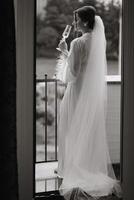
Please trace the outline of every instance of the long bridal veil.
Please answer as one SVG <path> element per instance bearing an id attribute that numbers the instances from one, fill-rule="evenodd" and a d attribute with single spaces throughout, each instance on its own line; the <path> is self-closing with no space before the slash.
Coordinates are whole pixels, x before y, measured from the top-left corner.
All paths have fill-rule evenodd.
<path id="1" fill-rule="evenodd" d="M 90 48 L 87 65 L 83 76 L 83 80 L 81 90 L 78 98 L 76 103 L 76 107 L 71 121 L 65 143 L 65 156 L 64 160 L 65 166 L 62 183 L 60 187 L 60 192 L 66 199 L 70 199 L 71 192 L 75 188 L 79 188 L 87 194 L 95 197 L 104 196 L 110 194 L 115 191 L 118 193 L 119 187 L 118 181 L 116 180 L 110 159 L 107 142 L 106 130 L 105 127 L 107 104 L 107 91 L 105 77 L 107 71 L 106 58 L 106 44 L 104 28 L 103 23 L 100 17 L 96 15 L 95 20 L 95 25 L 91 37 L 90 44 Z"/>

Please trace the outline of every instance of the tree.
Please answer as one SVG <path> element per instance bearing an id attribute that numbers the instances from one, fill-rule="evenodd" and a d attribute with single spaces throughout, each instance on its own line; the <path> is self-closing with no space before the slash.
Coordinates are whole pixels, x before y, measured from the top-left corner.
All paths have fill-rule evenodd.
<path id="1" fill-rule="evenodd" d="M 73 18 L 73 11 L 78 8 L 85 5 L 91 5 L 95 7 L 98 15 L 100 15 L 103 20 L 104 23 L 107 42 L 107 57 L 113 59 L 117 59 L 118 57 L 118 53 L 119 33 L 119 25 L 120 5 L 119 0 L 115 1 L 111 0 L 108 4 L 105 4 L 105 1 L 101 2 L 98 0 L 48 0 L 46 7 L 44 8 L 46 14 L 44 19 L 39 19 L 39 15 L 37 18 L 37 35 L 44 34 L 40 32 L 40 30 L 48 27 L 53 29 L 53 34 L 55 30 L 56 36 L 52 35 L 56 38 L 55 45 L 55 46 L 52 47 L 51 41 L 50 44 L 51 48 L 55 48 L 57 44 L 56 45 L 56 40 L 58 42 L 61 38 L 62 37 L 62 33 L 67 23 L 68 24 L 72 24 Z M 74 36 L 72 32 L 67 41 L 69 45 L 70 43 Z M 46 36 L 48 40 L 49 42 L 53 36 L 46 35 L 48 36 Z M 37 42 L 38 50 L 41 45 L 37 39 Z M 49 45 L 47 42 L 44 44 L 44 48 L 49 48 L 45 45 Z"/>
<path id="2" fill-rule="evenodd" d="M 50 27 L 46 27 L 42 29 L 41 29 L 37 37 L 37 43 L 40 45 L 44 46 L 48 48 L 52 48 L 56 46 L 57 44 L 58 33 L 57 32 L 54 28 Z"/>
<path id="3" fill-rule="evenodd" d="M 41 20 L 41 15 L 37 15 L 36 20 L 36 32 L 37 36 L 40 30 L 41 29 L 44 27 L 43 20 Z"/>
<path id="4" fill-rule="evenodd" d="M 56 48 L 58 44 L 58 39 L 59 35 L 57 31 L 52 27 L 45 27 L 41 29 L 40 30 L 37 36 L 37 55 L 40 56 L 45 56 L 50 57 L 49 55 L 49 51 L 51 55 L 52 52 L 52 49 L 56 49 Z"/>
<path id="5" fill-rule="evenodd" d="M 119 43 L 119 27 L 120 11 L 120 6 L 119 1 L 115 4 L 113 0 L 108 4 L 108 6 L 106 12 L 104 17 L 105 17 L 106 36 L 107 38 L 108 44 L 107 53 L 109 58 L 112 57 L 110 58 L 118 59 L 118 53 L 119 53 L 118 51 L 119 47 L 118 49 Z"/>
<path id="6" fill-rule="evenodd" d="M 68 18 L 68 12 L 67 14 L 68 8 L 68 3 L 66 1 L 60 0 L 48 0 L 47 6 L 45 7 L 46 17 L 44 20 L 44 25 L 47 26 L 51 26 L 56 29 L 59 34 L 61 34 L 65 26 L 65 24 L 69 23 Z"/>

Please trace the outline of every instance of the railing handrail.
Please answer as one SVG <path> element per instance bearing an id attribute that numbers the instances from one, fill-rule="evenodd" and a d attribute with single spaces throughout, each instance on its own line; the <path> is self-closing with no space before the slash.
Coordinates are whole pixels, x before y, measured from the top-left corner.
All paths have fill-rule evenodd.
<path id="1" fill-rule="evenodd" d="M 106 75 L 105 77 L 107 82 L 112 82 L 110 83 L 119 82 L 120 84 L 121 80 L 121 75 Z M 47 78 L 47 82 L 54 82 L 59 80 L 55 78 Z M 46 80 L 42 78 L 36 78 L 36 82 L 39 83 L 39 82 L 43 82 Z"/>
<path id="2" fill-rule="evenodd" d="M 106 75 L 106 78 L 105 76 L 107 83 L 121 83 L 121 75 Z"/>

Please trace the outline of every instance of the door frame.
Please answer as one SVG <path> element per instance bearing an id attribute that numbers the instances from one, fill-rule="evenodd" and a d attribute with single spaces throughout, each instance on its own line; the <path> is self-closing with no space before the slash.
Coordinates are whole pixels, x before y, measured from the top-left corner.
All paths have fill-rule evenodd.
<path id="1" fill-rule="evenodd" d="M 34 192 L 33 178 L 34 180 L 34 169 L 33 162 L 34 164 L 33 151 L 34 151 L 33 144 L 34 139 L 33 135 L 34 125 L 34 114 L 33 110 L 34 104 L 34 98 L 35 92 L 34 88 L 35 74 L 35 52 L 34 48 L 35 14 L 35 0 L 17 0 L 17 3 L 15 3 L 16 17 L 16 40 L 17 60 L 16 58 L 17 66 L 17 143 L 18 165 L 19 189 L 19 196 L 20 200 L 28 200 L 32 199 L 34 195 L 33 190 Z M 134 7 L 133 0 L 123 0 L 122 4 L 122 68 L 121 73 L 122 77 L 121 90 L 121 133 L 121 178 L 124 199 L 127 200 L 134 196 L 134 189 L 133 191 L 134 179 L 133 173 L 134 165 L 134 157 L 130 155 L 134 150 L 134 144 L 133 146 L 134 136 L 134 122 L 133 124 L 134 116 L 134 91 L 133 87 L 134 83 L 134 54 L 133 50 L 134 46 L 134 24 L 133 20 L 134 16 Z"/>

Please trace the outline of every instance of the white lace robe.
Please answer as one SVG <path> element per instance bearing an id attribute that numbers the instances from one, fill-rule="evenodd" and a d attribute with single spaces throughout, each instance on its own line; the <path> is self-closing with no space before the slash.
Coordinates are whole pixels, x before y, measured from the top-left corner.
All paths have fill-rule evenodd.
<path id="1" fill-rule="evenodd" d="M 115 185 L 118 185 L 112 168 L 108 167 L 111 165 L 107 145 L 105 128 L 104 113 L 104 108 L 101 104 L 102 100 L 98 100 L 102 97 L 97 94 L 99 91 L 99 85 L 97 85 L 98 91 L 95 90 L 96 85 L 99 80 L 99 75 L 103 71 L 97 68 L 97 72 L 100 70 L 98 74 L 94 73 L 94 66 L 88 66 L 88 59 L 90 52 L 90 42 L 92 37 L 92 33 L 86 33 L 82 36 L 72 41 L 71 45 L 70 50 L 67 56 L 61 56 L 62 59 L 57 63 L 59 68 L 57 76 L 60 80 L 67 83 L 67 87 L 62 101 L 60 107 L 60 119 L 58 125 L 58 139 L 59 143 L 58 160 L 58 172 L 59 176 L 63 178 L 63 181 L 60 189 L 62 194 L 64 195 L 68 189 L 79 187 L 93 196 L 104 196 L 112 193 Z M 83 82 L 84 80 L 86 67 L 91 67 L 91 72 L 89 69 L 89 80 L 88 85 L 83 88 Z M 100 97 L 97 100 L 92 97 L 96 92 L 96 96 Z M 89 93 L 88 97 L 90 102 L 86 101 L 86 93 Z M 81 93 L 81 89 L 86 91 L 83 92 L 84 96 L 80 95 Z M 81 97 L 80 104 L 76 104 Z M 95 75 L 95 79 L 91 77 Z M 79 115 L 83 112 L 83 116 Z M 75 118 L 77 122 L 74 123 Z M 81 111 L 79 114 L 79 108 Z M 99 66 L 99 61 L 97 61 Z"/>
<path id="2" fill-rule="evenodd" d="M 82 79 L 89 51 L 89 44 L 88 46 L 90 38 L 91 37 L 89 33 L 88 34 L 84 34 L 82 37 L 74 39 L 71 43 L 70 48 L 70 52 L 69 50 L 68 55 L 61 55 L 61 57 L 58 63 L 58 68 L 62 68 L 57 74 L 57 78 L 61 80 L 66 83 L 67 83 L 67 87 L 61 104 L 60 107 L 60 120 L 58 124 L 59 143 L 58 162 L 58 172 L 61 177 L 63 176 L 64 165 L 65 153 L 65 142 L 68 131 L 69 126 L 71 125 L 74 111 L 77 100 L 80 92 L 82 81 Z M 88 40 L 87 44 L 86 41 L 86 40 Z"/>

